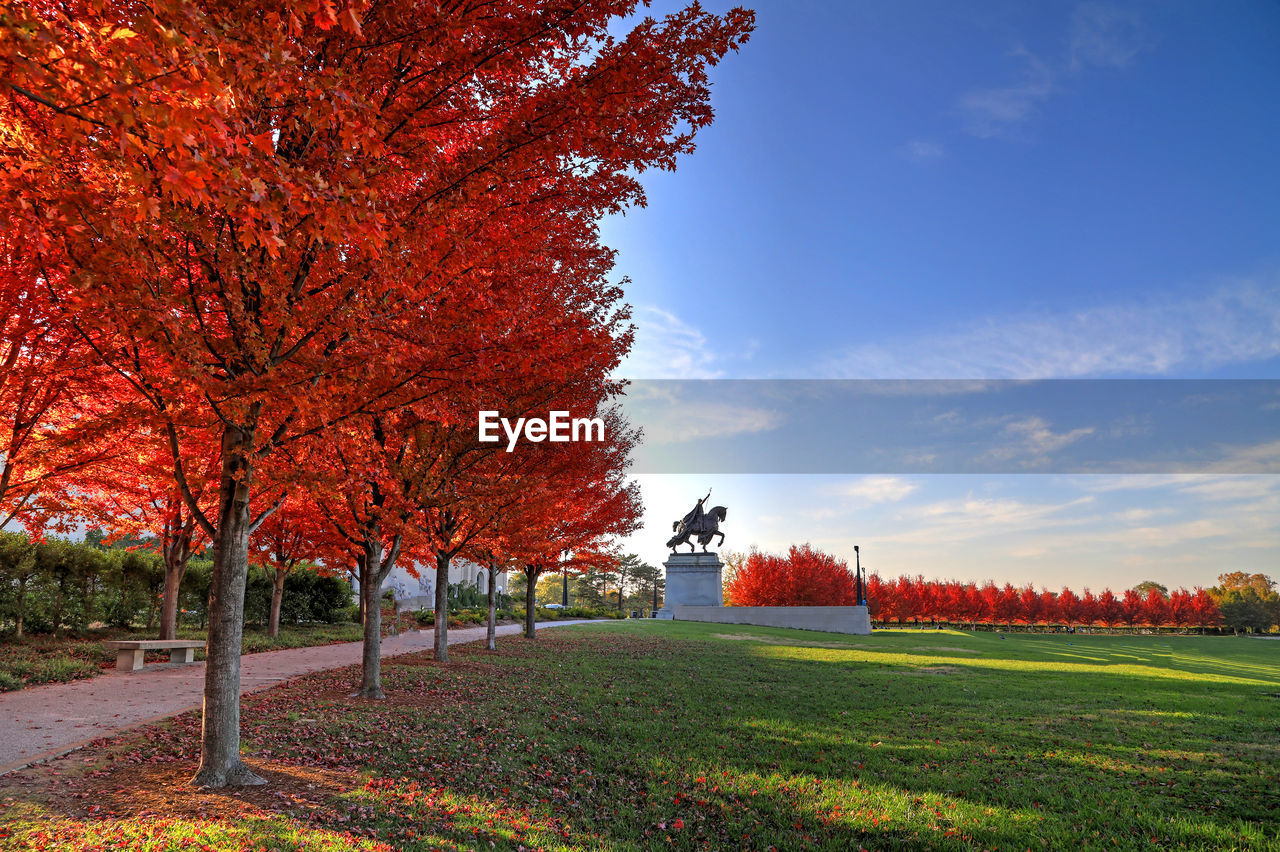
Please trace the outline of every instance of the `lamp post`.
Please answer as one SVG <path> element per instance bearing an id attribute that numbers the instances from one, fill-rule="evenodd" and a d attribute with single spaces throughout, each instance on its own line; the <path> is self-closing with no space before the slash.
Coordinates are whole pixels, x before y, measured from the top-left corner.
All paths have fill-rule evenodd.
<path id="1" fill-rule="evenodd" d="M 856 565 L 856 600 L 859 605 L 867 605 L 863 595 L 863 586 L 861 569 L 860 564 L 860 549 L 858 545 L 854 545 Z"/>
<path id="2" fill-rule="evenodd" d="M 562 606 L 567 608 L 569 603 L 567 575 L 568 567 L 568 560 L 569 550 L 563 551 L 562 572 Z"/>

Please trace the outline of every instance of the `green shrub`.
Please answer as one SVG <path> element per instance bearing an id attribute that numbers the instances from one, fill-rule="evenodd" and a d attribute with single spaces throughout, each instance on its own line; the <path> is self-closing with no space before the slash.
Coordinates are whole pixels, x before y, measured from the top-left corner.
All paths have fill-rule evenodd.
<path id="1" fill-rule="evenodd" d="M 23 686 L 23 681 L 6 672 L 0 670 L 0 692 L 17 690 Z"/>
<path id="2" fill-rule="evenodd" d="M 601 618 L 612 619 L 620 619 L 625 617 L 624 613 L 620 613 L 616 609 L 600 607 L 589 607 L 575 606 L 560 611 L 561 617 L 568 618 L 588 618 L 597 619 Z"/>
<path id="3" fill-rule="evenodd" d="M 315 623 L 337 624 L 349 614 L 352 588 L 345 579 L 320 574 L 303 566 L 286 574 L 282 598 L 280 619 L 282 624 Z M 250 570 L 246 585 L 245 606 L 245 623 L 267 624 L 269 616 L 272 588 L 272 582 L 265 569 L 255 566 Z"/>

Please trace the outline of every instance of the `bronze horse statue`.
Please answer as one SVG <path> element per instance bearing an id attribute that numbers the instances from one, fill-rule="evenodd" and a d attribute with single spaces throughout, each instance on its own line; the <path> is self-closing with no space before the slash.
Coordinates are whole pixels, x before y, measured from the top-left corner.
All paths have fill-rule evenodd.
<path id="1" fill-rule="evenodd" d="M 714 507 L 705 513 L 701 511 L 701 500 L 699 506 L 682 520 L 673 522 L 672 529 L 675 534 L 665 545 L 675 551 L 680 544 L 688 544 L 692 553 L 695 545 L 689 539 L 695 535 L 704 552 L 714 536 L 719 536 L 718 545 L 723 545 L 724 533 L 719 531 L 718 527 L 726 518 L 726 508 L 722 506 Z"/>

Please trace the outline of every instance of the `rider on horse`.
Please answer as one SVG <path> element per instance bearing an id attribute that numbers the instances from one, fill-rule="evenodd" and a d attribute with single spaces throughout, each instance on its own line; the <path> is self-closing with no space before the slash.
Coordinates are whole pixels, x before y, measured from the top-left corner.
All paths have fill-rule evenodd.
<path id="1" fill-rule="evenodd" d="M 705 516 L 703 505 L 710 495 L 711 491 L 710 489 L 705 497 L 698 500 L 696 506 L 688 513 L 684 517 L 681 521 L 678 527 L 678 532 L 688 531 L 694 533 L 701 531 L 703 520 Z"/>

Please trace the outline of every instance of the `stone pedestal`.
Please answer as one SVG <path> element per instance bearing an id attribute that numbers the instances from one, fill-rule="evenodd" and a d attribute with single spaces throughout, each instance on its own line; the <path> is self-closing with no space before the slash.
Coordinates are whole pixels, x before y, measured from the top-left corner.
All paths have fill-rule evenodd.
<path id="1" fill-rule="evenodd" d="M 696 606 L 723 607 L 722 574 L 723 564 L 715 552 L 672 553 L 664 564 L 666 575 L 666 589 L 663 606 L 656 615 L 661 619 L 673 619 L 675 606 Z"/>

